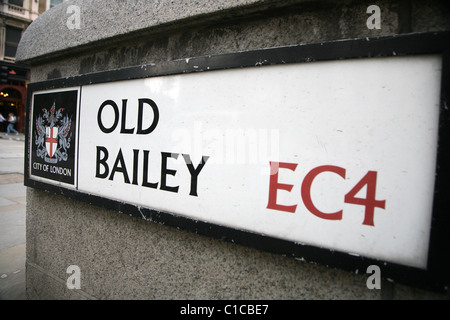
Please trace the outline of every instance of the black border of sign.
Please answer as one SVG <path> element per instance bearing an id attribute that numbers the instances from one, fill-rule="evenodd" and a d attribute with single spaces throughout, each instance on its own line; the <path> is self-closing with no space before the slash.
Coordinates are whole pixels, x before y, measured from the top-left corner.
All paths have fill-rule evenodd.
<path id="1" fill-rule="evenodd" d="M 366 273 L 367 267 L 374 264 L 380 267 L 382 277 L 388 280 L 427 290 L 448 294 L 450 282 L 450 154 L 448 150 L 450 140 L 450 31 L 442 31 L 371 38 L 353 39 L 265 49 L 183 59 L 142 66 L 131 67 L 29 84 L 27 95 L 27 131 L 25 147 L 25 185 L 136 217 L 218 239 L 231 242 L 264 251 L 283 255 L 304 261 L 312 262 L 357 273 Z M 244 231 L 237 230 L 164 212 L 144 208 L 99 196 L 84 193 L 31 179 L 29 175 L 30 129 L 31 99 L 33 92 L 38 91 L 125 80 L 212 70 L 220 70 L 233 68 L 256 67 L 267 65 L 329 60 L 352 59 L 389 56 L 417 55 L 419 54 L 442 54 L 442 64 L 441 97 L 436 177 L 429 251 L 427 270 L 424 270 L 313 246 L 291 242 Z"/>

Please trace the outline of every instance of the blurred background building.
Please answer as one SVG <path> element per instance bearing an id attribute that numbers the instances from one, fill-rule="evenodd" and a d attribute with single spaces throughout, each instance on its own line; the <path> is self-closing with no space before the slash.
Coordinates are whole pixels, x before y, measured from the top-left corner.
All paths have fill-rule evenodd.
<path id="1" fill-rule="evenodd" d="M 17 116 L 16 130 L 23 133 L 26 113 L 26 87 L 29 80 L 29 69 L 24 65 L 16 64 L 15 61 L 16 50 L 22 35 L 26 28 L 41 14 L 47 10 L 67 0 L 0 0 L 0 112 L 6 119 L 8 114 L 12 112 Z M 0 130 L 5 132 L 6 123 L 2 123 Z"/>

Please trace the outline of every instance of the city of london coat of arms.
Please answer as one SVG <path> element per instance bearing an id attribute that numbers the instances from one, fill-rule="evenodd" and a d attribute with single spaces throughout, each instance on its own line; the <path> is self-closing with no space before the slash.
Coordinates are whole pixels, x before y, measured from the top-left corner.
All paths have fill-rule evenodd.
<path id="1" fill-rule="evenodd" d="M 43 108 L 41 113 L 36 120 L 36 132 L 35 136 L 36 154 L 38 158 L 42 158 L 45 162 L 55 164 L 62 161 L 67 161 L 68 157 L 68 150 L 70 146 L 72 135 L 71 127 L 72 121 L 68 115 L 64 115 L 64 108 L 57 109 L 54 102 L 50 109 Z"/>

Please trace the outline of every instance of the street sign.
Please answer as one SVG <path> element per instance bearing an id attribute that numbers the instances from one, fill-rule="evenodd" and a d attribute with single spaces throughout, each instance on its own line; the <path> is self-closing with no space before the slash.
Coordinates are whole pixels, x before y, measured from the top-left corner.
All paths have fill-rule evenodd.
<path id="1" fill-rule="evenodd" d="M 49 92 L 44 92 L 33 95 L 32 122 L 33 131 L 30 158 L 30 166 L 28 169 L 31 176 L 38 180 L 46 181 L 64 186 L 72 186 L 75 184 L 77 156 L 77 124 L 79 89 L 71 90 L 60 89 Z"/>
<path id="2" fill-rule="evenodd" d="M 160 66 L 151 65 L 40 83 L 30 84 L 27 185 L 63 194 L 136 216 L 261 249 L 354 270 L 368 263 L 383 266 L 385 275 L 395 280 L 410 282 L 420 276 L 425 286 L 444 291 L 448 276 L 431 285 L 436 259 L 448 264 L 448 260 L 434 251 L 434 236 L 442 236 L 443 227 L 448 234 L 448 218 L 436 229 L 433 223 L 444 206 L 439 200 L 437 176 L 446 179 L 448 164 L 441 165 L 442 142 L 447 139 L 442 130 L 448 126 L 443 106 L 448 89 L 443 81 L 447 75 L 446 56 L 448 33 L 344 41 L 179 60 Z"/>

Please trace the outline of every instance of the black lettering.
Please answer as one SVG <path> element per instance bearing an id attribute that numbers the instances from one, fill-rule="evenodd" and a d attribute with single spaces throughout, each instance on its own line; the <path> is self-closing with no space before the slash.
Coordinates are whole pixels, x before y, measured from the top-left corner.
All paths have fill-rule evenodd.
<path id="1" fill-rule="evenodd" d="M 96 173 L 96 177 L 99 178 L 103 179 L 107 177 L 109 173 L 109 168 L 107 163 L 108 155 L 109 157 L 108 151 L 106 148 L 101 146 L 97 146 L 97 158 Z M 100 173 L 100 165 L 102 165 L 104 169 L 104 173 Z M 103 158 L 100 158 L 101 153 L 103 153 Z"/>
<path id="2" fill-rule="evenodd" d="M 119 149 L 119 153 L 118 154 L 113 168 L 110 175 L 109 180 L 113 180 L 114 176 L 114 175 L 116 172 L 120 172 L 123 174 L 125 183 L 127 183 L 129 184 L 130 182 L 126 168 L 125 163 L 121 149 Z M 119 165 L 120 163 L 120 167 Z"/>
<path id="3" fill-rule="evenodd" d="M 103 102 L 99 109 L 97 119 L 100 130 L 105 133 L 110 133 L 116 129 L 119 119 L 119 110 L 117 105 L 114 101 L 110 100 L 106 100 L 108 101 Z M 115 117 L 114 123 L 110 128 L 106 128 L 103 124 L 101 115 L 104 108 L 104 107 L 108 105 L 112 106 L 114 111 Z"/>
<path id="4" fill-rule="evenodd" d="M 126 126 L 126 113 L 127 101 L 128 100 L 124 99 L 122 101 L 122 110 L 121 125 L 121 129 L 120 133 L 127 134 L 133 134 L 134 130 L 134 128 L 128 128 L 130 129 L 125 128 Z"/>
<path id="5" fill-rule="evenodd" d="M 138 123 L 137 134 L 148 134 L 155 130 L 159 120 L 159 112 L 158 108 L 156 104 L 153 100 L 146 98 L 141 98 L 143 99 L 139 99 L 138 116 Z M 151 126 L 146 129 L 142 129 L 143 123 L 143 109 L 144 103 L 150 105 L 153 111 L 153 120 Z"/>
<path id="6" fill-rule="evenodd" d="M 144 150 L 144 158 L 143 162 L 144 166 L 143 171 L 143 179 L 142 186 L 143 186 L 156 189 L 158 187 L 158 183 L 149 183 L 148 180 L 148 168 L 149 164 L 148 162 L 149 152 L 148 150 Z"/>
<path id="7" fill-rule="evenodd" d="M 166 176 L 169 175 L 175 176 L 176 172 L 176 170 L 168 169 L 167 166 L 167 159 L 169 158 L 173 158 L 177 159 L 179 155 L 178 153 L 173 153 L 161 152 L 162 157 L 161 166 L 161 182 L 160 189 L 163 190 L 177 193 L 179 188 L 179 186 L 174 187 L 172 186 L 167 186 L 166 181 Z"/>
<path id="8" fill-rule="evenodd" d="M 197 188 L 198 176 L 200 172 L 203 168 L 209 158 L 208 156 L 203 156 L 201 161 L 197 167 L 198 168 L 194 168 L 189 154 L 182 154 L 183 157 L 191 175 L 191 179 L 190 194 L 192 196 L 198 196 L 197 192 Z"/>
<path id="9" fill-rule="evenodd" d="M 133 149 L 133 180 L 132 184 L 137 185 L 138 183 L 138 168 L 139 150 L 137 149 Z"/>

